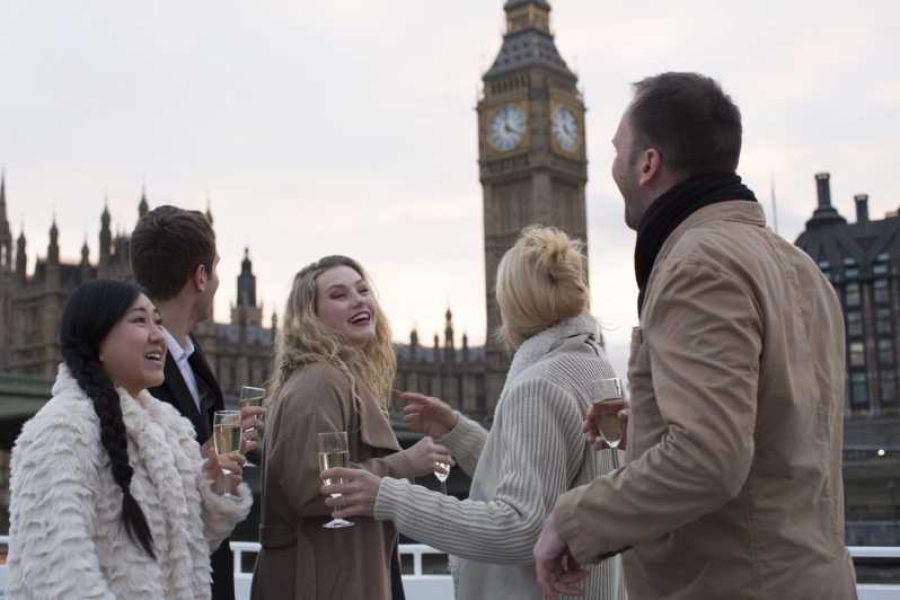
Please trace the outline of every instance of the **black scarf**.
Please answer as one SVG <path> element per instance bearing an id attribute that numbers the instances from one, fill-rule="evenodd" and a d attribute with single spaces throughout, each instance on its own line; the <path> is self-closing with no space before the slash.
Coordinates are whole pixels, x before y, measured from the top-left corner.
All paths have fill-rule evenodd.
<path id="1" fill-rule="evenodd" d="M 639 222 L 635 252 L 635 274 L 639 289 L 638 304 L 638 313 L 640 313 L 647 290 L 648 281 L 656 258 L 665 241 L 676 228 L 697 210 L 715 203 L 732 200 L 757 201 L 753 192 L 741 182 L 741 178 L 734 173 L 708 173 L 693 176 L 677 184 L 652 202 Z"/>

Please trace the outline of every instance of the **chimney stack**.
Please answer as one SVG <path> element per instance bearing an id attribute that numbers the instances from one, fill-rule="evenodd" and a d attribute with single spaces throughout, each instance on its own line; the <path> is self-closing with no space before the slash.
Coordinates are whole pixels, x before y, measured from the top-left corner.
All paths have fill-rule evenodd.
<path id="1" fill-rule="evenodd" d="M 857 223 L 865 223 L 869 221 L 868 198 L 868 194 L 859 194 L 854 196 L 856 207 Z"/>
<path id="2" fill-rule="evenodd" d="M 807 230 L 843 224 L 847 222 L 831 204 L 830 174 L 825 172 L 815 174 L 818 202 L 818 207 L 814 210 L 812 218 L 807 221 L 806 226 Z"/>
<path id="3" fill-rule="evenodd" d="M 821 209 L 826 209 L 831 208 L 831 206 L 830 173 L 825 172 L 815 174 L 816 183 L 817 185 L 818 207 Z"/>

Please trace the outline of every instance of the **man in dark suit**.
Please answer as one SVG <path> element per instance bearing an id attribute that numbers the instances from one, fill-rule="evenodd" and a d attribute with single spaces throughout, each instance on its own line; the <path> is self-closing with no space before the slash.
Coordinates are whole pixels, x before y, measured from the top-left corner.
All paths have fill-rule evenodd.
<path id="1" fill-rule="evenodd" d="M 223 394 L 197 340 L 190 334 L 197 324 L 212 317 L 213 301 L 219 282 L 216 269 L 219 259 L 216 251 L 215 236 L 210 222 L 201 212 L 184 210 L 173 206 L 160 206 L 140 219 L 131 237 L 131 265 L 135 278 L 146 290 L 161 314 L 166 334 L 168 350 L 164 367 L 165 381 L 161 386 L 149 390 L 152 395 L 175 406 L 193 424 L 204 454 L 211 452 L 211 437 L 214 411 L 224 409 Z M 228 539 L 212 555 L 212 600 L 234 600 L 233 559 Z M 242 425 L 245 430 L 245 444 L 242 450 L 245 454 L 255 449 L 259 425 L 255 416 L 265 411 L 258 407 L 242 408 Z"/>

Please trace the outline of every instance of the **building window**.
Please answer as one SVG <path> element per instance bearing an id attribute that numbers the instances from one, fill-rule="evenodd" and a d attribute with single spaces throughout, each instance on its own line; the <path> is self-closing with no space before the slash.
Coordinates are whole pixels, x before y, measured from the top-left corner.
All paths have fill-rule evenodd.
<path id="1" fill-rule="evenodd" d="M 853 408 L 866 408 L 868 405 L 868 381 L 865 373 L 856 372 L 851 374 L 851 404 Z"/>
<path id="2" fill-rule="evenodd" d="M 849 344 L 850 356 L 850 365 L 853 367 L 861 367 L 865 366 L 865 355 L 864 344 L 861 342 L 853 342 Z"/>
<path id="3" fill-rule="evenodd" d="M 863 324 L 860 311 L 853 311 L 848 311 L 846 315 L 847 327 L 847 333 L 848 337 L 861 337 L 863 334 Z"/>
<path id="4" fill-rule="evenodd" d="M 846 284 L 845 296 L 846 306 L 849 307 L 860 307 L 860 284 L 856 282 Z"/>
<path id="5" fill-rule="evenodd" d="M 882 404 L 894 404 L 896 400 L 896 377 L 893 370 L 886 370 L 881 372 L 880 377 L 880 395 Z"/>
<path id="6" fill-rule="evenodd" d="M 876 332 L 879 334 L 890 334 L 893 328 L 892 325 L 892 311 L 888 308 L 878 308 L 876 311 Z"/>
<path id="7" fill-rule="evenodd" d="M 818 262 L 818 266 L 825 277 L 827 279 L 830 281 L 832 280 L 831 271 L 831 266 L 829 261 L 823 259 Z"/>
<path id="8" fill-rule="evenodd" d="M 879 339 L 877 343 L 878 349 L 879 363 L 883 365 L 892 365 L 894 361 L 893 342 L 889 339 Z"/>
<path id="9" fill-rule="evenodd" d="M 876 304 L 888 304 L 890 300 L 889 282 L 885 279 L 876 279 L 874 282 L 874 299 Z M 849 306 L 849 299 L 848 304 Z"/>

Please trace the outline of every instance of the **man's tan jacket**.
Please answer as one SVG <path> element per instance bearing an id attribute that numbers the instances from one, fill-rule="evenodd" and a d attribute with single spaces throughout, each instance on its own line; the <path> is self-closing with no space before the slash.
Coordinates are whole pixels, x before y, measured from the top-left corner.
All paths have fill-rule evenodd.
<path id="1" fill-rule="evenodd" d="M 633 332 L 629 372 L 631 403 L 626 466 L 562 496 L 555 510 L 555 524 L 579 563 L 593 563 L 606 554 L 631 546 L 622 556 L 629 600 L 831 600 L 856 599 L 854 570 L 844 544 L 843 486 L 841 471 L 845 368 L 844 323 L 836 292 L 807 255 L 766 228 L 762 208 L 754 202 L 732 201 L 707 206 L 693 214 L 670 235 L 656 258 L 638 328 Z"/>

